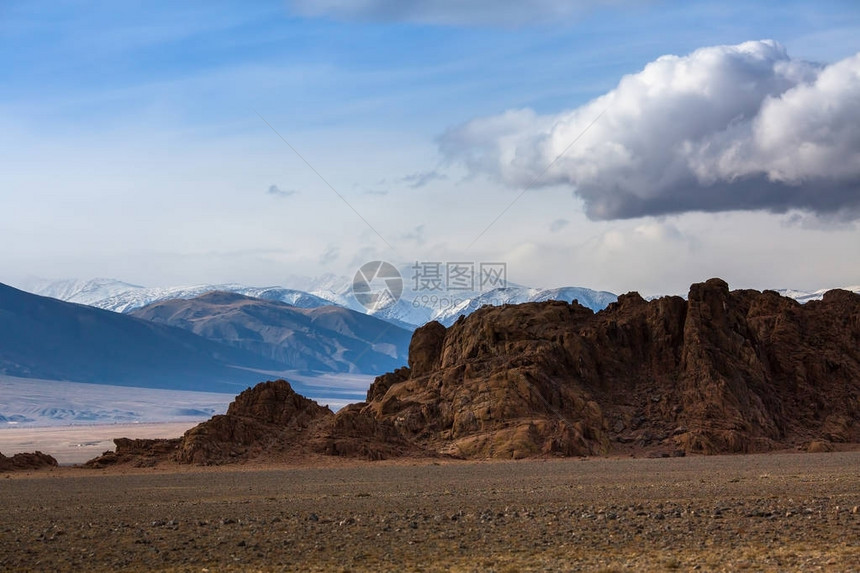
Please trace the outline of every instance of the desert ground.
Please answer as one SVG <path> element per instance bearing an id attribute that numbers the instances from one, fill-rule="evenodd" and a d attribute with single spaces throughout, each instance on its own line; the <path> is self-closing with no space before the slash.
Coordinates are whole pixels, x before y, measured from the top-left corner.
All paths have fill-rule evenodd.
<path id="1" fill-rule="evenodd" d="M 561 459 L 508 462 L 464 462 L 421 460 L 390 462 L 343 462 L 331 459 L 303 460 L 302 465 L 262 466 L 121 468 L 94 470 L 66 467 L 0 476 L 0 571 L 114 571 L 118 570 L 221 571 L 525 571 L 701 570 L 706 571 L 857 571 L 860 567 L 860 451 L 819 454 L 795 453 L 653 459 Z"/>

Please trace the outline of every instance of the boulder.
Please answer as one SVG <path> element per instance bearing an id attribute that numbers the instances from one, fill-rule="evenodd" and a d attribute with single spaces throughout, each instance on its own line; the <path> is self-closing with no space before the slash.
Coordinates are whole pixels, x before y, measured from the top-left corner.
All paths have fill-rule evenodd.
<path id="1" fill-rule="evenodd" d="M 0 471 L 34 470 L 58 466 L 57 460 L 51 456 L 38 451 L 31 453 L 17 453 L 10 457 L 5 456 L 0 452 Z"/>

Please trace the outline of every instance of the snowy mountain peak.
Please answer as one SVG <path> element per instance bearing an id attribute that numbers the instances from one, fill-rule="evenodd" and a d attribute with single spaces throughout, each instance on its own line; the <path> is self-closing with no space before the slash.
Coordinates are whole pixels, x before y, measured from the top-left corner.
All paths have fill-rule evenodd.
<path id="1" fill-rule="evenodd" d="M 34 279 L 21 285 L 23 289 L 32 293 L 69 302 L 91 305 L 96 302 L 112 296 L 144 288 L 144 287 L 109 278 L 97 278 L 88 280 L 68 279 L 60 280 Z"/>
<path id="2" fill-rule="evenodd" d="M 277 286 L 265 287 L 249 287 L 235 283 L 225 284 L 166 287 L 145 287 L 111 279 L 76 280 L 44 281 L 35 282 L 26 289 L 33 293 L 65 301 L 83 304 L 122 313 L 127 313 L 152 303 L 172 299 L 190 299 L 212 291 L 230 292 L 260 299 L 278 301 L 302 308 L 314 308 L 331 304 L 328 300 L 318 297 L 306 292 Z"/>
<path id="3" fill-rule="evenodd" d="M 801 303 L 804 303 L 815 300 L 821 300 L 824 294 L 828 291 L 834 289 L 821 289 L 814 291 L 803 291 L 791 289 L 777 289 L 776 291 L 782 296 L 792 298 Z M 860 294 L 860 285 L 855 286 L 839 287 L 840 289 Z"/>

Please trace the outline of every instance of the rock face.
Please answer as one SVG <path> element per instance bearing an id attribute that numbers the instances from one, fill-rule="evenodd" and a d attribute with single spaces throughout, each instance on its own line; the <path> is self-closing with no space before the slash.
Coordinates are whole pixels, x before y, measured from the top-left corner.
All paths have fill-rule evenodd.
<path id="1" fill-rule="evenodd" d="M 87 462 L 87 466 L 98 468 L 116 464 L 130 464 L 144 468 L 168 460 L 205 465 L 211 465 L 293 453 L 313 453 L 309 438 L 323 434 L 336 416 L 328 409 L 296 393 L 287 381 L 279 380 L 260 383 L 242 392 L 229 406 L 226 414 L 217 415 L 187 431 L 180 439 L 114 439 L 117 448 Z"/>
<path id="2" fill-rule="evenodd" d="M 860 443 L 860 295 L 837 289 L 804 306 L 773 291 L 730 290 L 723 280 L 713 279 L 691 286 L 688 298 L 666 297 L 648 302 L 633 292 L 596 314 L 579 304 L 554 301 L 482 308 L 448 328 L 432 322 L 416 330 L 410 345 L 409 366 L 378 377 L 368 391 L 367 401 L 344 408 L 337 415 L 296 394 L 285 381 L 264 383 L 241 394 L 227 412 L 187 432 L 176 447 L 175 458 L 182 462 L 217 463 L 287 451 L 378 459 L 406 455 L 450 455 L 463 458 L 517 458 L 554 455 L 571 456 L 634 452 L 659 456 L 764 451 L 792 446 L 827 452 L 836 443 Z"/>
<path id="3" fill-rule="evenodd" d="M 100 456 L 86 462 L 85 466 L 92 468 L 102 468 L 114 465 L 129 464 L 138 467 L 150 467 L 165 459 L 173 459 L 182 439 L 140 439 L 118 438 L 113 441 L 116 447 L 114 451 L 107 451 Z"/>
<path id="4" fill-rule="evenodd" d="M 319 423 L 335 416 L 330 410 L 296 393 L 287 381 L 280 380 L 260 384 L 241 393 L 229 406 L 226 414 L 218 415 L 186 432 L 178 448 L 176 459 L 181 462 L 194 463 L 221 463 L 234 458 L 253 458 L 264 452 L 270 454 L 300 449 L 306 440 L 304 434 L 317 427 Z"/>
<path id="5" fill-rule="evenodd" d="M 668 297 L 648 302 L 632 292 L 597 314 L 574 303 L 550 302 L 482 309 L 446 329 L 433 322 L 415 332 L 410 349 L 410 369 L 379 377 L 368 393 L 369 403 L 360 411 L 380 421 L 391 421 L 401 435 L 432 450 L 467 457 L 514 458 L 548 454 L 569 455 L 599 454 L 639 447 L 668 455 L 686 452 L 710 453 L 762 451 L 817 441 L 860 443 L 860 296 L 846 291 L 831 291 L 820 301 L 801 305 L 774 292 L 730 291 L 725 281 L 714 279 L 692 286 L 688 298 Z"/>
<path id="6" fill-rule="evenodd" d="M 97 468 L 118 464 L 129 464 L 139 467 L 148 467 L 167 460 L 205 465 L 221 464 L 262 458 L 275 459 L 282 456 L 317 454 L 374 459 L 408 456 L 431 456 L 435 454 L 403 437 L 391 422 L 374 418 L 362 412 L 366 402 L 345 407 L 335 415 L 327 408 L 296 393 L 287 381 L 278 380 L 261 383 L 240 393 L 224 415 L 217 415 L 187 431 L 180 439 L 114 439 L 117 448 L 87 462 L 87 466 Z"/>
<path id="7" fill-rule="evenodd" d="M 10 457 L 5 456 L 0 452 L 0 471 L 31 470 L 58 466 L 57 460 L 51 456 L 38 451 L 31 453 L 17 453 Z"/>
<path id="8" fill-rule="evenodd" d="M 365 413 L 367 402 L 350 405 L 340 410 L 329 423 L 319 429 L 318 434 L 309 440 L 311 451 L 320 454 L 376 460 L 414 456 L 421 457 L 433 457 L 435 453 L 403 435 L 391 420 L 378 419 Z"/>

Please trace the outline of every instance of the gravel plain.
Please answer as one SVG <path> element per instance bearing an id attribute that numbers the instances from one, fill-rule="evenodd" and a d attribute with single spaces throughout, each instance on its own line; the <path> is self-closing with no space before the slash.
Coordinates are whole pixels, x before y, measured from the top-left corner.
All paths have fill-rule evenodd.
<path id="1" fill-rule="evenodd" d="M 860 563 L 860 451 L 819 454 L 795 453 L 655 459 L 562 459 L 507 462 L 454 462 L 429 460 L 365 463 L 312 460 L 300 466 L 167 467 L 99 470 L 65 468 L 0 476 L 0 571 L 441 571 L 673 571 L 859 571 Z"/>

